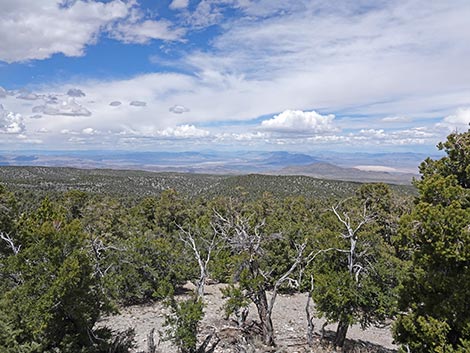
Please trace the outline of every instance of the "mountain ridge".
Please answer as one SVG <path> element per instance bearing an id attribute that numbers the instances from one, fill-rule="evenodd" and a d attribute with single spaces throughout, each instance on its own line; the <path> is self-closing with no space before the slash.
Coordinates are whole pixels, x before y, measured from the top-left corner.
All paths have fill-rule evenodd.
<path id="1" fill-rule="evenodd" d="M 0 165 L 9 166 L 27 166 L 66 167 L 90 169 L 139 170 L 157 172 L 167 172 L 201 174 L 234 175 L 243 175 L 253 173 L 277 175 L 305 175 L 332 180 L 340 180 L 364 182 L 378 182 L 382 181 L 391 183 L 408 184 L 417 173 L 419 163 L 424 159 L 422 155 L 410 153 L 380 153 L 376 154 L 323 152 L 316 154 L 280 151 L 247 151 L 217 152 L 213 151 L 199 152 L 192 151 L 184 152 L 90 151 L 46 151 L 10 152 L 0 151 Z"/>

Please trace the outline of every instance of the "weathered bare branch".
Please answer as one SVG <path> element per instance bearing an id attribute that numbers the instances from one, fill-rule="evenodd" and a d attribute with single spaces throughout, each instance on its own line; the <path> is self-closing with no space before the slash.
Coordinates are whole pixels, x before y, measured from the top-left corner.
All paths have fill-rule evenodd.
<path id="1" fill-rule="evenodd" d="M 314 322 L 314 318 L 311 313 L 310 307 L 311 297 L 311 292 L 313 291 L 314 287 L 314 279 L 312 274 L 310 277 L 310 291 L 307 292 L 307 299 L 305 309 L 307 320 L 307 342 L 310 347 L 314 346 L 313 345 Z"/>
<path id="2" fill-rule="evenodd" d="M 110 250 L 119 251 L 125 251 L 125 249 L 119 248 L 112 245 L 105 245 L 101 239 L 97 236 L 94 236 L 90 243 L 90 246 L 92 250 L 95 262 L 96 273 L 101 277 L 104 277 L 107 273 L 113 266 L 111 263 L 104 271 L 101 267 L 102 258 L 104 253 Z"/>
<path id="3" fill-rule="evenodd" d="M 271 314 L 273 309 L 279 288 L 284 282 L 289 280 L 290 276 L 293 272 L 299 265 L 304 259 L 303 255 L 306 247 L 306 242 L 300 245 L 296 245 L 297 251 L 296 257 L 291 266 L 275 283 L 272 293 L 268 308 L 267 309 L 268 313 Z"/>
<path id="4" fill-rule="evenodd" d="M 0 232 L 0 239 L 4 240 L 8 245 L 16 256 L 19 252 L 21 248 L 21 245 L 16 246 L 12 238 L 9 234 L 2 232 Z"/>
<path id="5" fill-rule="evenodd" d="M 181 225 L 177 224 L 179 231 L 179 238 L 185 245 L 191 249 L 195 257 L 197 262 L 200 269 L 200 276 L 196 285 L 197 287 L 197 295 L 200 299 L 204 296 L 205 282 L 208 275 L 207 270 L 209 262 L 211 258 L 212 252 L 220 242 L 220 233 L 215 225 L 211 224 L 213 232 L 212 236 L 210 240 L 204 239 L 201 237 L 201 242 L 205 244 L 205 249 L 206 255 L 204 259 L 202 256 L 202 251 L 201 247 L 196 244 L 195 238 L 191 229 L 187 230 L 182 227 Z"/>

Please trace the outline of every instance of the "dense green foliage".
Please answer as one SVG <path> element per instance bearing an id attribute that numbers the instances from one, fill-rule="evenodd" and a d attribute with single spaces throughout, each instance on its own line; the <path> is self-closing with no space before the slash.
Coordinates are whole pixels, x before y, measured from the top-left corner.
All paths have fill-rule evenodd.
<path id="1" fill-rule="evenodd" d="M 190 174 L 172 173 L 161 173 L 127 170 L 111 170 L 99 169 L 93 170 L 53 167 L 12 167 L 0 166 L 0 179 L 9 190 L 24 193 L 31 200 L 41 198 L 52 191 L 60 193 L 73 190 L 80 190 L 91 194 L 108 195 L 133 201 L 140 200 L 144 197 L 159 197 L 162 192 L 170 189 L 177 190 L 178 194 L 191 198 L 204 198 L 208 200 L 221 196 L 226 197 L 240 197 L 240 189 L 245 191 L 249 199 L 255 200 L 261 197 L 266 192 L 280 198 L 292 196 L 301 196 L 318 199 L 341 198 L 352 196 L 361 183 L 319 179 L 305 176 L 279 176 L 254 174 L 237 176 L 225 175 Z M 403 195 L 414 195 L 415 189 L 410 185 L 392 185 L 395 191 Z"/>
<path id="2" fill-rule="evenodd" d="M 34 178 L 25 183 L 26 178 L 8 179 L 0 192 L 0 352 L 126 352 L 131 342 L 97 324 L 102 316 L 114 313 L 122 306 L 164 299 L 171 303 L 167 335 L 182 352 L 196 351 L 199 323 L 203 316 L 203 298 L 180 301 L 173 299 L 174 292 L 189 280 L 197 285 L 203 277 L 225 282 L 226 314 L 235 318 L 242 328 L 256 327 L 266 344 L 274 345 L 276 324 L 270 316 L 278 292 L 310 291 L 318 315 L 339 323 L 335 344 L 342 346 L 349 326 L 356 322 L 365 327 L 388 322 L 401 310 L 396 326 L 396 338 L 415 352 L 463 352 L 468 349 L 470 329 L 468 304 L 470 248 L 469 134 L 453 134 L 441 147 L 448 155 L 439 161 L 426 160 L 421 167 L 423 178 L 415 184 L 420 194 L 414 206 L 403 188 L 398 190 L 384 184 L 359 184 L 324 181 L 301 177 L 206 177 L 168 174 L 165 179 L 133 172 L 119 176 L 110 171 L 110 179 L 99 183 L 104 171 L 78 172 L 76 180 L 63 187 L 72 170 L 65 169 L 52 186 L 48 168 L 42 171 L 47 176 L 38 181 L 43 191 L 30 191 Z M 250 302 L 257 310 L 257 322 L 245 323 Z M 182 182 L 182 193 L 167 188 Z M 198 258 L 209 259 L 202 272 Z M 119 186 L 124 177 L 130 180 Z"/>
<path id="3" fill-rule="evenodd" d="M 383 184 L 361 186 L 354 198 L 349 199 L 333 208 L 329 214 L 325 214 L 325 220 L 321 238 L 323 242 L 322 249 L 327 250 L 316 258 L 313 274 L 314 283 L 312 296 L 319 314 L 326 317 L 328 321 L 339 323 L 334 343 L 339 346 L 343 346 L 348 326 L 358 322 L 364 329 L 371 325 L 383 323 L 395 313 L 398 296 L 397 289 L 400 279 L 402 263 L 395 255 L 394 247 L 389 243 L 391 229 L 395 228 L 392 218 L 385 215 L 400 211 L 394 206 L 390 189 Z"/>
<path id="4" fill-rule="evenodd" d="M 92 329 L 101 313 L 110 312 L 111 308 L 108 299 L 101 290 L 98 279 L 94 274 L 92 261 L 86 249 L 86 236 L 77 220 L 67 222 L 61 208 L 53 205 L 46 198 L 37 211 L 27 216 L 23 215 L 19 217 L 15 229 L 2 235 L 10 240 L 9 247 L 2 250 L 2 266 L 0 270 L 2 296 L 0 303 L 0 311 L 6 318 L 7 325 L 15 332 L 22 331 L 13 336 L 19 346 L 35 346 L 37 350 L 47 352 L 57 350 L 64 352 L 97 351 L 104 349 L 100 336 L 107 333 Z"/>
<path id="5" fill-rule="evenodd" d="M 184 301 L 178 302 L 171 300 L 169 304 L 171 311 L 167 316 L 164 324 L 167 328 L 166 333 L 166 339 L 170 340 L 182 353 L 195 353 L 197 345 L 197 336 L 199 324 L 203 317 L 203 304 L 202 299 L 191 298 Z"/>
<path id="6" fill-rule="evenodd" d="M 449 136 L 447 141 L 438 145 L 439 149 L 444 150 L 447 155 L 439 160 L 427 159 L 421 166 L 422 179 L 416 182 L 419 192 L 417 203 L 410 215 L 403 218 L 398 240 L 404 253 L 410 258 L 412 263 L 407 279 L 402 288 L 400 306 L 404 313 L 398 319 L 395 326 L 395 334 L 397 341 L 407 345 L 412 352 L 469 352 L 470 345 L 470 228 L 470 132 L 460 134 L 454 133 Z"/>

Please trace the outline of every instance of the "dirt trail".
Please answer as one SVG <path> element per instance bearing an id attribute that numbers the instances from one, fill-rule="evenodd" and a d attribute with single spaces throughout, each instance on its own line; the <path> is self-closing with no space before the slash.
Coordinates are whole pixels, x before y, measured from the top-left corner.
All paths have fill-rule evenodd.
<path id="1" fill-rule="evenodd" d="M 306 344 L 306 315 L 305 310 L 306 294 L 296 294 L 292 295 L 278 295 L 273 314 L 273 320 L 275 328 L 277 348 L 273 351 L 290 353 L 310 352 Z M 144 352 L 147 347 L 147 336 L 151 330 L 155 328 L 155 341 L 159 340 L 158 332 L 163 330 L 164 317 L 166 310 L 159 302 L 151 305 L 134 306 L 122 309 L 119 315 L 104 318 L 99 324 L 120 331 L 130 328 L 135 328 L 137 348 L 133 352 Z M 220 290 L 224 285 L 216 284 L 206 286 L 205 307 L 205 316 L 201 326 L 203 334 L 215 329 L 219 331 L 235 325 L 229 320 L 223 320 L 224 314 L 221 308 L 224 302 Z M 352 326 L 348 332 L 348 339 L 359 341 L 378 346 L 375 350 L 369 352 L 394 352 L 397 348 L 392 342 L 392 336 L 389 328 L 370 328 L 364 331 L 358 326 Z M 234 352 L 227 339 L 223 339 L 216 350 L 217 353 Z M 168 343 L 160 341 L 159 348 L 161 353 L 173 353 L 178 351 Z M 315 319 L 315 332 L 319 332 L 325 320 L 321 319 Z M 250 308 L 250 315 L 247 319 L 255 319 L 255 308 Z M 325 330 L 334 332 L 337 325 L 328 325 Z M 263 352 L 268 351 L 262 349 L 255 352 Z M 186 288 L 191 289 L 190 284 Z"/>

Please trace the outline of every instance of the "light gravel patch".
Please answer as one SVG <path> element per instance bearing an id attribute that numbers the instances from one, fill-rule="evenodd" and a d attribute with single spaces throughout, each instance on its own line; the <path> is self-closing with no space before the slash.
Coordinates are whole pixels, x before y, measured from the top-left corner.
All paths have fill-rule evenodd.
<path id="1" fill-rule="evenodd" d="M 275 331 L 277 347 L 272 349 L 258 345 L 257 349 L 250 352 L 282 352 L 286 353 L 305 352 L 327 352 L 332 351 L 327 349 L 318 350 L 309 348 L 306 343 L 306 315 L 305 311 L 306 293 L 289 295 L 279 294 L 273 312 L 273 320 Z M 155 329 L 155 342 L 159 342 L 158 353 L 174 353 L 178 350 L 168 342 L 162 340 L 161 334 L 164 330 L 163 324 L 167 310 L 160 302 L 147 305 L 133 306 L 121 309 L 120 314 L 103 318 L 99 323 L 99 326 L 106 326 L 115 331 L 123 331 L 130 328 L 135 330 L 136 347 L 133 352 L 146 352 L 148 335 L 152 329 Z M 206 285 L 205 306 L 205 316 L 201 324 L 201 340 L 209 333 L 213 331 L 222 332 L 221 341 L 215 352 L 219 353 L 238 352 L 233 345 L 233 340 L 237 338 L 237 330 L 234 323 L 230 320 L 224 320 L 224 313 L 222 307 L 224 303 L 220 289 L 225 286 L 221 284 Z M 349 328 L 347 339 L 359 342 L 357 346 L 367 346 L 376 347 L 369 352 L 394 352 L 398 347 L 394 345 L 390 328 L 377 328 L 373 327 L 363 330 L 357 324 Z M 316 334 L 319 346 L 320 331 L 325 321 L 318 318 L 314 320 Z M 254 306 L 250 306 L 250 313 L 248 320 L 256 320 L 256 311 Z M 326 326 L 326 331 L 332 333 L 336 330 L 336 324 Z M 190 290 L 194 288 L 190 283 L 185 287 Z M 188 294 L 178 296 L 183 300 Z"/>

